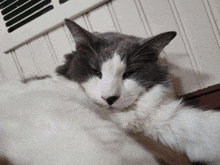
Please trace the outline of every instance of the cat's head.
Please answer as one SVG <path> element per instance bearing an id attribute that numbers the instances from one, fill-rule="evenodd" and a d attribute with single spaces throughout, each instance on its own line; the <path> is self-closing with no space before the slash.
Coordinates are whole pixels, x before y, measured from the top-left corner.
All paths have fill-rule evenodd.
<path id="1" fill-rule="evenodd" d="M 151 38 L 140 38 L 132 36 L 120 34 L 121 33 L 91 33 L 81 27 L 75 23 L 69 20 L 65 20 L 66 24 L 70 31 L 76 43 L 76 51 L 71 54 L 66 55 L 66 60 L 65 64 L 57 68 L 57 73 L 67 78 L 80 84 L 83 88 L 88 96 L 97 104 L 106 108 L 123 109 L 132 105 L 144 92 L 148 92 L 151 88 L 158 84 L 167 85 L 167 77 L 168 75 L 167 68 L 158 64 L 158 57 L 163 48 L 176 36 L 176 32 L 169 32 L 163 33 Z"/>

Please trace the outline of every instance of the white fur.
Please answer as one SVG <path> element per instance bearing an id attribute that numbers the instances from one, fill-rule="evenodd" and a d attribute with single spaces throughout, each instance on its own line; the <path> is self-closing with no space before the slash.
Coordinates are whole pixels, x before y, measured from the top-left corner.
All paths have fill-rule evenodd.
<path id="1" fill-rule="evenodd" d="M 108 109 L 109 108 L 116 110 L 122 110 L 129 106 L 133 104 L 145 89 L 139 85 L 136 81 L 129 79 L 127 79 L 123 80 L 122 77 L 125 70 L 126 65 L 121 60 L 119 55 L 115 53 L 113 57 L 105 62 L 102 66 L 101 73 L 102 71 L 102 78 L 94 77 L 82 84 L 83 87 L 90 98 L 96 103 Z M 106 101 L 105 99 L 112 96 L 119 96 L 118 100 L 110 107 Z"/>
<path id="2" fill-rule="evenodd" d="M 199 109 L 195 108 L 187 107 L 182 105 L 180 100 L 175 99 L 172 94 L 172 91 L 167 90 L 166 88 L 161 85 L 157 85 L 141 96 L 136 104 L 136 107 L 132 110 L 128 112 L 121 112 L 113 114 L 112 117 L 116 122 L 120 123 L 121 126 L 131 131 L 137 131 L 144 132 L 146 136 L 152 137 L 153 139 L 158 140 L 164 144 L 172 148 L 177 151 L 186 153 L 191 161 L 204 161 L 209 162 L 215 164 L 220 164 L 220 113 L 212 111 L 203 111 Z"/>

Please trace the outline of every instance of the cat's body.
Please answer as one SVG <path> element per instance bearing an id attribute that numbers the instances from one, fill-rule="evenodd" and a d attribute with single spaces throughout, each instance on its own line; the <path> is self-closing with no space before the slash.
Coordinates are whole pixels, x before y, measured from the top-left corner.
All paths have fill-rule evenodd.
<path id="1" fill-rule="evenodd" d="M 31 94 L 30 98 L 33 98 L 33 91 L 38 93 L 39 89 L 42 92 L 36 103 L 42 104 L 41 107 L 47 106 L 47 102 L 49 101 L 47 112 L 49 113 L 53 108 L 59 117 L 61 112 L 72 111 L 91 113 L 93 111 L 97 112 L 103 117 L 110 118 L 125 130 L 130 131 L 142 132 L 146 135 L 167 145 L 176 150 L 186 154 L 192 161 L 205 161 L 218 164 L 220 157 L 220 125 L 218 121 L 220 120 L 220 113 L 211 111 L 203 112 L 200 110 L 182 105 L 181 100 L 177 100 L 173 95 L 169 86 L 168 73 L 167 68 L 158 64 L 157 60 L 160 52 L 175 36 L 176 32 L 170 32 L 164 33 L 150 39 L 146 39 L 114 33 L 91 33 L 72 22 L 66 19 L 66 23 L 72 34 L 76 42 L 76 46 L 77 50 L 71 54 L 67 55 L 65 64 L 57 68 L 58 79 L 51 78 L 34 82 L 30 82 L 31 88 L 28 89 L 27 96 Z M 1 111 L 6 120 L 14 111 L 2 112 L 6 109 L 10 109 L 7 104 L 13 91 L 9 91 L 9 95 L 6 94 L 2 100 L 4 107 Z M 27 104 L 30 109 L 33 107 L 31 99 L 27 99 Z M 8 127 L 1 127 L 1 129 L 10 130 L 11 125 L 9 123 Z M 56 89 L 54 82 L 62 82 Z M 3 93 L 8 93 L 6 87 L 2 87 Z M 61 106 L 70 103 L 64 111 Z M 26 90 L 25 86 L 21 85 L 22 90 Z M 19 93 L 20 89 L 15 88 L 14 90 Z M 68 122 L 71 121 L 71 115 L 69 115 Z M 40 117 L 45 112 L 39 112 Z M 70 139 L 74 137 L 74 135 L 70 135 Z M 61 122 L 66 119 L 60 118 Z M 44 96 L 45 91 L 48 95 Z M 4 121 L 0 126 L 4 125 Z"/>

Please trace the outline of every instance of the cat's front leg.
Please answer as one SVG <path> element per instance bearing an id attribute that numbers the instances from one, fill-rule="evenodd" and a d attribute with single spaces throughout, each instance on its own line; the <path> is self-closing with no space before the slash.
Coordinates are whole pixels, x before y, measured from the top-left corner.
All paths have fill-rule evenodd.
<path id="1" fill-rule="evenodd" d="M 144 124 L 141 118 L 139 118 L 135 111 L 130 111 L 126 112 L 120 112 L 114 113 L 111 115 L 111 119 L 116 123 L 117 123 L 117 125 L 126 131 L 135 133 L 139 133 L 144 131 Z"/>

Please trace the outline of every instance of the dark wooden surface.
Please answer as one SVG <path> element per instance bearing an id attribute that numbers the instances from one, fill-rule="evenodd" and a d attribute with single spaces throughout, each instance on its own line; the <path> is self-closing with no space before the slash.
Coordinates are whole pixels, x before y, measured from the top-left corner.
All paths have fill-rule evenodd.
<path id="1" fill-rule="evenodd" d="M 216 84 L 218 85 L 211 86 L 207 88 L 193 92 L 189 94 L 183 96 L 183 97 L 187 104 L 202 108 L 203 109 L 205 110 L 210 109 L 220 109 L 220 84 Z"/>

